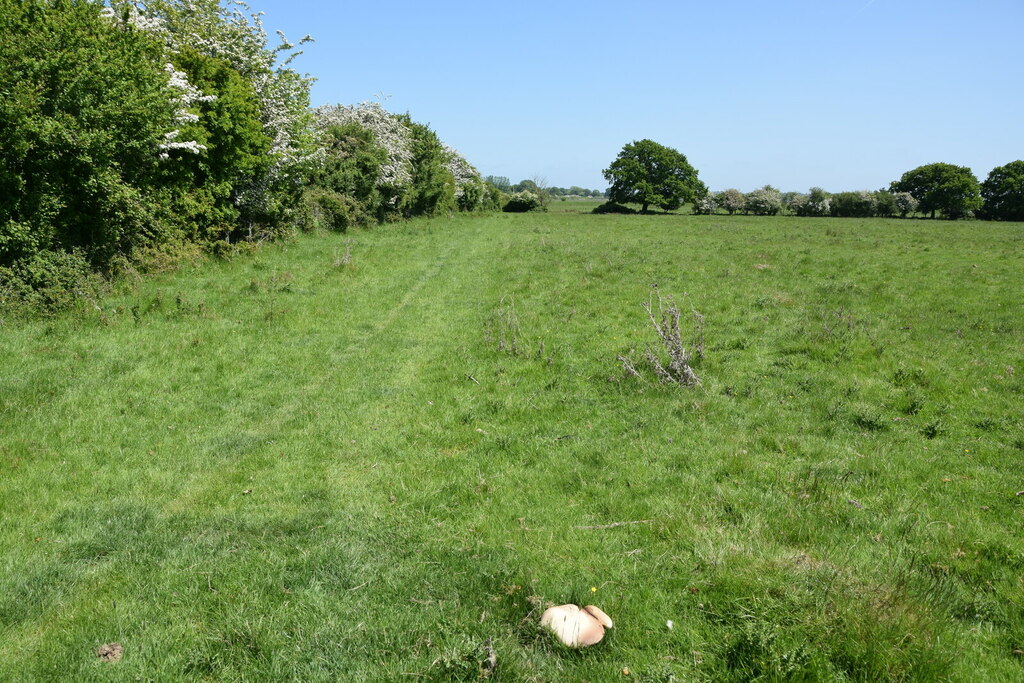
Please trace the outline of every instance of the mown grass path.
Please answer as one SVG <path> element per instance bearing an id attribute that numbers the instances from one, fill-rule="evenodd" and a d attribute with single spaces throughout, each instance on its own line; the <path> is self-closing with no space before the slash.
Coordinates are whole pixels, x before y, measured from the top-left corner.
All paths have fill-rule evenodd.
<path id="1" fill-rule="evenodd" d="M 476 680 L 490 641 L 498 657 L 497 680 L 618 680 L 626 667 L 640 680 L 808 679 L 813 680 L 1018 680 L 1024 673 L 1024 478 L 1024 307 L 1021 303 L 1024 231 L 1011 224 L 661 216 L 624 217 L 550 213 L 412 222 L 353 235 L 308 237 L 230 262 L 211 262 L 126 287 L 80 315 L 0 325 L 0 679 Z M 614 357 L 655 341 L 642 308 L 655 286 L 706 318 L 707 356 L 697 369 L 705 386 L 690 391 L 625 376 Z M 605 643 L 584 652 L 565 652 L 534 625 L 546 601 L 597 603 L 617 622 Z M 117 664 L 99 662 L 94 648 L 116 640 L 126 651 Z M 517 348 L 498 350 L 503 333 Z"/>

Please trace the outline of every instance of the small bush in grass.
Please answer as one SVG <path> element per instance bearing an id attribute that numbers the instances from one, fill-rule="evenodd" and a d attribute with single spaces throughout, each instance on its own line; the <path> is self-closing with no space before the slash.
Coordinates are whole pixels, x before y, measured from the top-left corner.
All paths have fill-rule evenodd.
<path id="1" fill-rule="evenodd" d="M 782 205 L 781 192 L 770 185 L 767 185 L 762 188 L 752 191 L 746 195 L 745 210 L 756 215 L 776 215 L 781 211 Z"/>
<path id="2" fill-rule="evenodd" d="M 919 203 L 917 199 L 907 192 L 898 192 L 893 194 L 893 198 L 896 212 L 903 218 L 906 218 L 908 214 L 912 214 L 917 210 Z"/>
<path id="3" fill-rule="evenodd" d="M 692 208 L 692 212 L 697 215 L 712 215 L 718 207 L 715 194 L 710 193 L 706 193 L 694 201 Z"/>
<path id="4" fill-rule="evenodd" d="M 597 214 L 633 214 L 638 213 L 633 209 L 628 207 L 614 202 L 606 202 L 592 209 L 592 213 Z"/>
<path id="5" fill-rule="evenodd" d="M 738 211 L 743 210 L 746 204 L 746 198 L 744 194 L 738 190 L 730 188 L 718 193 L 716 199 L 718 206 L 726 210 L 731 216 Z"/>
<path id="6" fill-rule="evenodd" d="M 29 257 L 17 261 L 8 267 L 0 267 L 0 296 L 47 310 L 56 310 L 69 307 L 76 299 L 93 295 L 100 281 L 99 276 L 93 274 L 90 265 L 79 252 L 53 251 L 40 251 Z"/>
<path id="7" fill-rule="evenodd" d="M 506 212 L 518 213 L 531 211 L 542 207 L 542 199 L 536 194 L 528 190 L 524 190 L 511 195 L 502 210 Z"/>
<path id="8" fill-rule="evenodd" d="M 345 232 L 349 227 L 371 223 L 373 219 L 365 211 L 363 206 L 354 198 L 324 188 L 316 187 L 306 191 L 297 210 L 296 223 L 300 229 L 306 232 L 325 230 Z"/>

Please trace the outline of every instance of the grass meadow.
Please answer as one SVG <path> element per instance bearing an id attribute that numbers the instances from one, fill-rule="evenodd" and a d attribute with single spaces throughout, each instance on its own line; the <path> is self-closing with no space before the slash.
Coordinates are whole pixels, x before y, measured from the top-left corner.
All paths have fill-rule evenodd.
<path id="1" fill-rule="evenodd" d="M 229 261 L 208 261 L 122 285 L 78 314 L 2 322 L 0 337 L 0 673 L 1 680 L 478 680 L 490 646 L 499 661 L 491 681 L 1023 680 L 1024 665 L 1024 224 L 663 215 L 591 217 L 578 202 L 554 203 L 550 213 L 421 220 L 347 235 L 307 236 Z M 704 385 L 692 390 L 626 375 L 616 357 L 657 341 L 642 305 L 656 291 L 705 316 L 705 354 L 695 368 Z M 546 603 L 596 603 L 616 621 L 603 643 L 582 651 L 567 651 L 536 626 Z M 97 646 L 121 642 L 120 662 L 100 662 Z"/>

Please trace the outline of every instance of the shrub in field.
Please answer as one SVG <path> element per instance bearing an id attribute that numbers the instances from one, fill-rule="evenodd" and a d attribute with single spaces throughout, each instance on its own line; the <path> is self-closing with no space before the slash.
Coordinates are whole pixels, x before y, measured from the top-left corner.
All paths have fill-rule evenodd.
<path id="1" fill-rule="evenodd" d="M 187 82 L 202 94 L 190 102 L 191 117 L 179 116 L 177 127 L 164 136 L 162 157 L 165 161 L 162 166 L 165 187 L 175 187 L 172 214 L 183 233 L 194 232 L 192 239 L 210 240 L 242 233 L 252 221 L 269 222 L 270 218 L 252 210 L 252 203 L 243 200 L 243 195 L 266 176 L 272 163 L 269 154 L 272 142 L 260 119 L 260 102 L 251 84 L 223 59 L 203 55 L 190 48 L 183 48 L 175 55 L 176 65 L 187 77 Z M 189 141 L 176 144 L 179 139 Z"/>
<path id="2" fill-rule="evenodd" d="M 542 202 L 539 196 L 535 193 L 527 190 L 516 192 L 509 196 L 508 200 L 502 209 L 504 212 L 517 213 L 526 212 L 537 209 L 542 207 Z"/>
<path id="3" fill-rule="evenodd" d="M 483 182 L 478 179 L 471 179 L 461 184 L 456 184 L 455 195 L 456 205 L 460 211 L 474 211 L 486 209 L 487 205 L 485 201 L 487 194 L 487 189 Z"/>
<path id="4" fill-rule="evenodd" d="M 807 195 L 799 195 L 790 203 L 790 210 L 795 214 L 799 216 L 810 217 L 819 217 L 831 215 L 831 196 L 826 191 L 819 187 L 812 187 Z"/>
<path id="5" fill-rule="evenodd" d="M 786 210 L 795 215 L 802 215 L 809 197 L 809 195 L 797 193 L 790 198 L 788 202 L 784 202 Z"/>
<path id="6" fill-rule="evenodd" d="M 413 121 L 409 115 L 397 115 L 387 112 L 379 103 L 363 103 L 356 105 L 321 106 L 314 110 L 314 118 L 322 139 L 329 139 L 329 130 L 342 125 L 352 136 L 356 126 L 368 133 L 359 137 L 365 147 L 373 146 L 382 150 L 376 172 L 367 179 L 375 185 L 371 210 L 381 222 L 403 217 L 435 215 L 454 210 L 478 210 L 484 200 L 485 189 L 477 171 L 455 150 L 443 144 L 435 133 L 428 126 Z M 313 184 L 321 182 L 319 172 L 313 172 Z M 335 186 L 334 191 L 345 192 Z"/>
<path id="7" fill-rule="evenodd" d="M 637 214 L 636 210 L 626 206 L 613 202 L 606 202 L 592 209 L 592 213 L 597 214 Z"/>
<path id="8" fill-rule="evenodd" d="M 716 194 L 716 201 L 720 207 L 724 209 L 731 215 L 739 211 L 743 210 L 746 204 L 746 198 L 744 194 L 736 189 L 727 189 Z"/>
<path id="9" fill-rule="evenodd" d="M 450 159 L 449 154 L 434 131 L 424 124 L 414 123 L 407 115 L 403 118 L 412 131 L 411 180 L 409 190 L 401 200 L 404 217 L 419 216 L 430 216 L 452 211 L 457 208 L 455 195 L 456 185 L 455 179 L 448 166 Z"/>
<path id="10" fill-rule="evenodd" d="M 609 200 L 616 203 L 636 203 L 641 205 L 641 213 L 646 213 L 649 206 L 653 204 L 665 210 L 675 210 L 685 203 L 705 194 L 707 190 L 698 177 L 698 172 L 689 163 L 684 155 L 676 150 L 646 139 L 626 144 L 612 164 L 603 171 L 604 177 L 612 184 L 608 194 Z"/>
<path id="11" fill-rule="evenodd" d="M 457 150 L 445 144 L 444 149 L 448 159 L 447 167 L 455 181 L 455 198 L 457 207 L 462 211 L 474 211 L 483 208 L 483 202 L 485 197 L 486 189 L 478 171 Z"/>
<path id="12" fill-rule="evenodd" d="M 48 250 L 37 252 L 28 257 L 18 260 L 8 267 L 0 266 L 0 299 L 12 298 L 43 309 L 61 309 L 70 305 L 84 293 L 95 289 L 95 279 L 89 262 L 78 252 Z"/>
<path id="13" fill-rule="evenodd" d="M 695 199 L 693 203 L 692 212 L 699 215 L 712 215 L 718 207 L 715 194 L 706 191 L 703 195 Z"/>
<path id="14" fill-rule="evenodd" d="M 349 228 L 358 225 L 367 225 L 373 221 L 372 214 L 368 213 L 365 206 L 349 195 L 342 194 L 323 187 L 312 187 L 304 192 L 297 207 L 295 219 L 296 227 L 304 231 L 329 230 L 344 232 Z"/>
<path id="15" fill-rule="evenodd" d="M 311 187 L 305 190 L 298 217 L 304 230 L 322 227 L 339 230 L 347 229 L 351 225 L 369 223 L 377 212 L 382 199 L 377 182 L 381 168 L 387 159 L 386 151 L 377 144 L 373 132 L 355 122 L 328 125 L 322 131 L 323 158 L 311 172 Z M 331 207 L 340 208 L 343 204 L 346 208 L 339 213 Z M 343 196 L 347 199 L 340 204 L 337 198 Z"/>
<path id="16" fill-rule="evenodd" d="M 983 214 L 985 218 L 1009 221 L 1024 221 L 1024 161 L 1018 160 L 993 169 L 981 186 L 981 192 L 984 202 Z"/>
<path id="17" fill-rule="evenodd" d="M 483 196 L 480 207 L 484 211 L 501 211 L 508 200 L 508 195 L 489 181 L 485 181 L 484 185 Z"/>
<path id="18" fill-rule="evenodd" d="M 39 252 L 75 253 L 100 270 L 162 245 L 191 240 L 206 241 L 287 233 L 287 215 L 299 192 L 299 176 L 316 150 L 308 133 L 308 80 L 278 62 L 279 54 L 295 47 L 282 39 L 282 46 L 270 50 L 259 19 L 239 3 L 222 4 L 217 0 L 160 0 L 104 3 L 55 0 L 0 0 L 0 158 L 0 182 L 11 190 L 0 197 L 0 261 L 12 273 L 28 273 Z M 63 255 L 50 264 L 71 264 Z"/>
<path id="19" fill-rule="evenodd" d="M 909 192 L 897 192 L 892 193 L 895 210 L 903 219 L 908 215 L 917 211 L 919 203 Z"/>
<path id="20" fill-rule="evenodd" d="M 413 138 L 411 129 L 401 117 L 387 111 L 378 103 L 365 102 L 355 105 L 332 105 L 317 107 L 313 112 L 317 127 L 322 130 L 334 125 L 358 124 L 372 133 L 374 142 L 385 151 L 385 160 L 380 168 L 375 181 L 387 203 L 397 203 L 397 198 L 412 181 L 411 170 L 413 154 Z"/>
<path id="21" fill-rule="evenodd" d="M 270 142 L 267 162 L 259 174 L 237 181 L 237 203 L 245 221 L 259 221 L 271 227 L 286 220 L 286 205 L 294 199 L 307 162 L 318 153 L 309 110 L 309 90 L 313 79 L 298 73 L 288 65 L 302 52 L 295 48 L 313 39 L 306 36 L 296 44 L 287 40 L 283 33 L 277 31 L 278 45 L 271 47 L 260 12 L 252 12 L 244 2 L 233 0 L 117 0 L 112 3 L 111 17 L 149 34 L 164 44 L 167 61 L 178 65 L 176 55 L 191 49 L 201 55 L 223 61 L 247 83 L 257 102 L 259 121 Z"/>
<path id="22" fill-rule="evenodd" d="M 909 192 L 919 203 L 918 209 L 935 217 L 937 212 L 942 212 L 943 216 L 950 219 L 971 217 L 983 204 L 979 182 L 969 168 L 943 163 L 933 163 L 914 169 L 903 174 L 900 180 L 893 182 L 890 187 L 891 192 Z"/>
<path id="23" fill-rule="evenodd" d="M 762 188 L 752 191 L 746 195 L 745 210 L 756 215 L 776 215 L 781 211 L 782 207 L 781 195 L 780 191 L 769 185 L 767 185 Z"/>
<path id="24" fill-rule="evenodd" d="M 873 217 L 877 209 L 877 201 L 873 192 L 863 190 L 855 192 L 843 192 L 832 195 L 831 200 L 831 215 L 837 217 Z"/>
<path id="25" fill-rule="evenodd" d="M 875 203 L 875 215 L 881 217 L 892 217 L 898 213 L 898 209 L 896 203 L 894 193 L 884 190 L 879 190 L 874 193 Z"/>
<path id="26" fill-rule="evenodd" d="M 693 368 L 694 358 L 704 359 L 704 317 L 694 310 L 694 324 L 690 350 L 686 347 L 682 335 L 680 324 L 681 313 L 672 298 L 663 298 L 659 293 L 658 298 L 659 306 L 656 313 L 652 301 L 646 302 L 643 306 L 657 334 L 663 350 L 668 356 L 667 363 L 655 349 L 649 346 L 644 353 L 644 360 L 661 382 L 691 386 L 701 386 L 701 382 Z M 627 373 L 636 377 L 642 376 L 630 356 L 620 355 L 617 358 Z"/>

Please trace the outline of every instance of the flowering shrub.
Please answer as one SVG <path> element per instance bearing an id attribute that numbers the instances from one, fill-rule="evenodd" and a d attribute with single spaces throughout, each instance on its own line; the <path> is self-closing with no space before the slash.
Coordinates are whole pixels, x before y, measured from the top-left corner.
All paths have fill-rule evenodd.
<path id="1" fill-rule="evenodd" d="M 743 210 L 746 204 L 746 196 L 737 189 L 726 189 L 716 195 L 716 202 L 718 206 L 724 209 L 731 215 L 738 211 Z"/>
<path id="2" fill-rule="evenodd" d="M 756 215 L 776 215 L 781 211 L 782 205 L 781 192 L 768 184 L 762 188 L 751 192 L 746 195 L 745 210 Z"/>
<path id="3" fill-rule="evenodd" d="M 515 213 L 526 212 L 540 208 L 542 204 L 541 198 L 536 194 L 528 190 L 517 192 L 510 195 L 508 200 L 502 210 L 505 212 L 513 212 Z"/>
<path id="4" fill-rule="evenodd" d="M 407 115 L 395 115 L 385 110 L 379 103 L 364 102 L 356 105 L 321 106 L 313 110 L 315 124 L 322 142 L 329 141 L 328 131 L 339 126 L 355 126 L 368 132 L 371 140 L 382 152 L 384 158 L 374 177 L 378 193 L 372 210 L 381 222 L 402 216 L 430 215 L 455 210 L 471 211 L 494 206 L 496 197 L 485 185 L 476 169 L 455 149 L 442 143 L 429 127 L 415 122 Z"/>
<path id="5" fill-rule="evenodd" d="M 176 125 L 176 91 L 170 86 L 161 47 L 143 32 L 118 30 L 95 3 L 53 3 L 42 0 L 0 0 L 0 35 L 19 37 L 0 49 L 0 180 L 0 266 L 12 266 L 9 277 L 28 272 L 17 263 L 34 260 L 40 251 L 76 252 L 95 267 L 105 268 L 114 256 L 166 236 L 168 225 L 161 218 L 159 145 L 169 142 L 164 135 Z"/>
<path id="6" fill-rule="evenodd" d="M 919 203 L 917 199 L 912 196 L 909 192 L 895 192 L 893 196 L 896 209 L 900 216 L 904 218 L 909 214 L 914 213 L 918 208 Z"/>
<path id="7" fill-rule="evenodd" d="M 455 182 L 455 199 L 460 210 L 467 211 L 478 210 L 485 195 L 483 182 L 478 171 L 455 149 L 445 144 L 443 146 L 448 159 L 447 167 Z"/>
<path id="8" fill-rule="evenodd" d="M 711 193 L 706 193 L 694 201 L 692 211 L 695 214 L 711 215 L 718 207 L 716 196 Z"/>
<path id="9" fill-rule="evenodd" d="M 805 195 L 797 195 L 791 200 L 789 208 L 791 212 L 799 216 L 812 217 L 821 217 L 831 215 L 831 198 L 829 194 L 821 188 L 815 187 L 810 190 L 809 194 Z"/>
<path id="10" fill-rule="evenodd" d="M 392 190 L 391 194 L 396 197 L 401 189 L 407 187 L 412 179 L 413 140 L 412 132 L 401 117 L 386 111 L 379 103 L 364 102 L 356 105 L 329 105 L 319 107 L 313 110 L 315 126 L 321 133 L 331 126 L 355 123 L 370 131 L 373 135 L 375 143 L 385 151 L 386 159 L 380 169 L 376 180 L 377 185 Z"/>

